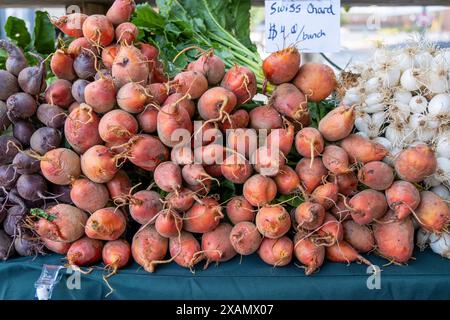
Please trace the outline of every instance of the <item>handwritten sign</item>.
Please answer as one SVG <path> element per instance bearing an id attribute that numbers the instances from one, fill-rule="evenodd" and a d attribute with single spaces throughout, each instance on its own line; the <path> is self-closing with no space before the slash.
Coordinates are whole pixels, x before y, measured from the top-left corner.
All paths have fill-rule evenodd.
<path id="1" fill-rule="evenodd" d="M 266 29 L 265 38 L 265 46 L 266 52 L 274 52 L 280 50 L 293 44 L 303 52 L 335 52 L 339 51 L 340 45 L 340 0 L 282 0 L 278 1 L 270 0 L 265 0 L 265 25 Z"/>

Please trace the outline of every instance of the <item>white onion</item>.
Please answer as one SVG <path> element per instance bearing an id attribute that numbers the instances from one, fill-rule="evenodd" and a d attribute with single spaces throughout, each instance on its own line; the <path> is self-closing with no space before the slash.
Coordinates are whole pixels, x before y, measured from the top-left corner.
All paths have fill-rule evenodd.
<path id="1" fill-rule="evenodd" d="M 392 148 L 392 144 L 389 140 L 384 137 L 377 137 L 371 140 L 377 143 L 378 143 L 384 147 L 388 150 L 391 150 Z"/>
<path id="2" fill-rule="evenodd" d="M 414 59 L 410 52 L 406 52 L 408 51 L 404 51 L 397 55 L 396 55 L 394 59 L 397 65 L 401 71 L 405 71 L 407 69 L 412 68 L 414 63 Z"/>
<path id="3" fill-rule="evenodd" d="M 450 201 L 450 192 L 448 188 L 446 186 L 442 185 L 438 185 L 430 189 L 430 191 L 434 193 L 444 200 L 446 201 Z"/>
<path id="4" fill-rule="evenodd" d="M 387 112 L 389 116 L 393 121 L 406 123 L 410 115 L 410 109 L 409 104 L 406 104 L 398 102 L 393 104 L 388 108 Z"/>
<path id="5" fill-rule="evenodd" d="M 361 132 L 357 132 L 356 134 L 361 136 L 365 138 L 369 138 L 367 134 L 365 132 L 359 131 Z"/>
<path id="6" fill-rule="evenodd" d="M 428 231 L 422 228 L 419 228 L 416 235 L 416 245 L 419 247 L 420 251 L 424 251 L 429 243 L 429 241 L 431 233 Z"/>
<path id="7" fill-rule="evenodd" d="M 440 137 L 439 137 L 436 143 L 436 153 L 438 157 L 450 158 L 450 135 L 445 135 Z"/>
<path id="8" fill-rule="evenodd" d="M 437 167 L 434 176 L 438 181 L 443 182 L 449 182 L 450 180 L 450 159 L 441 157 L 436 158 L 437 163 Z"/>
<path id="9" fill-rule="evenodd" d="M 427 126 L 427 116 L 424 115 L 420 113 L 415 113 L 411 115 L 409 119 L 408 126 L 413 129 L 426 128 Z"/>
<path id="10" fill-rule="evenodd" d="M 364 86 L 365 92 L 369 94 L 372 93 L 376 92 L 380 89 L 381 85 L 381 81 L 380 77 L 372 77 L 365 82 Z"/>
<path id="11" fill-rule="evenodd" d="M 430 67 L 433 60 L 433 56 L 427 51 L 423 51 L 418 53 L 414 56 L 414 61 L 415 67 L 423 68 L 425 69 Z"/>
<path id="12" fill-rule="evenodd" d="M 385 116 L 384 112 L 378 112 L 380 113 L 376 113 L 371 116 L 368 114 L 363 114 L 359 117 L 355 119 L 355 127 L 361 132 L 365 133 L 369 138 L 373 138 L 378 136 L 380 134 L 380 130 L 385 120 Z"/>
<path id="13" fill-rule="evenodd" d="M 432 233 L 430 236 L 429 241 L 429 245 L 433 252 L 434 252 L 448 259 L 450 259 L 450 235 L 446 233 L 442 232 L 444 233 L 438 234 L 440 235 Z"/>
<path id="14" fill-rule="evenodd" d="M 374 52 L 373 58 L 376 65 L 383 65 L 387 63 L 392 60 L 391 54 L 390 53 L 387 49 L 383 48 L 377 48 Z"/>
<path id="15" fill-rule="evenodd" d="M 433 59 L 432 64 L 432 66 L 443 65 L 450 66 L 450 50 L 443 50 L 438 53 L 437 53 Z"/>
<path id="16" fill-rule="evenodd" d="M 356 87 L 355 87 L 347 90 L 343 99 L 343 103 L 346 105 L 350 106 L 352 105 L 361 103 L 362 97 L 360 90 L 360 88 Z"/>
<path id="17" fill-rule="evenodd" d="M 383 70 L 382 71 L 380 75 L 382 86 L 385 88 L 391 88 L 397 86 L 399 82 L 401 74 L 401 70 L 399 68 L 395 67 L 388 67 Z"/>
<path id="18" fill-rule="evenodd" d="M 371 121 L 371 118 L 369 114 L 365 113 L 361 114 L 355 119 L 355 125 L 356 129 L 360 132 L 364 132 L 366 135 L 369 130 L 368 126 Z"/>
<path id="19" fill-rule="evenodd" d="M 372 105 L 380 103 L 384 100 L 385 96 L 383 93 L 379 92 L 374 92 L 369 94 L 368 94 L 364 101 L 366 104 L 367 105 Z"/>
<path id="20" fill-rule="evenodd" d="M 363 109 L 365 113 L 375 113 L 383 111 L 386 109 L 386 104 L 382 103 L 375 103 L 377 104 L 365 105 Z"/>
<path id="21" fill-rule="evenodd" d="M 449 87 L 448 78 L 447 80 L 447 75 L 443 76 L 441 75 L 437 75 L 433 73 L 432 73 L 428 75 L 427 80 L 426 87 L 433 93 L 443 93 L 447 91 Z"/>
<path id="22" fill-rule="evenodd" d="M 437 132 L 437 130 L 433 128 L 425 127 L 427 128 L 422 128 L 418 130 L 415 132 L 415 136 L 418 142 L 428 143 L 432 141 L 435 137 Z"/>
<path id="23" fill-rule="evenodd" d="M 442 183 L 433 176 L 430 176 L 426 178 L 425 177 L 424 182 L 425 184 L 428 188 L 438 186 Z"/>
<path id="24" fill-rule="evenodd" d="M 387 139 L 391 142 L 393 146 L 397 146 L 401 145 L 403 137 L 403 128 L 398 126 L 393 123 L 391 123 L 386 127 L 385 134 L 386 139 Z"/>
<path id="25" fill-rule="evenodd" d="M 419 89 L 421 85 L 417 79 L 418 75 L 417 71 L 414 69 L 410 68 L 410 69 L 405 70 L 401 76 L 400 80 L 401 86 L 405 89 L 409 91 L 415 91 Z"/>
<path id="26" fill-rule="evenodd" d="M 395 102 L 397 102 L 405 104 L 409 104 L 409 103 L 412 98 L 412 93 L 409 91 L 399 88 L 394 93 L 393 97 Z"/>
<path id="27" fill-rule="evenodd" d="M 448 115 L 450 112 L 450 95 L 448 94 L 438 94 L 431 99 L 428 105 L 428 113 L 433 116 L 438 117 L 444 115 Z"/>
<path id="28" fill-rule="evenodd" d="M 412 113 L 422 113 L 426 111 L 428 103 L 426 98 L 420 95 L 419 95 L 412 97 L 412 98 L 409 102 L 409 106 Z"/>

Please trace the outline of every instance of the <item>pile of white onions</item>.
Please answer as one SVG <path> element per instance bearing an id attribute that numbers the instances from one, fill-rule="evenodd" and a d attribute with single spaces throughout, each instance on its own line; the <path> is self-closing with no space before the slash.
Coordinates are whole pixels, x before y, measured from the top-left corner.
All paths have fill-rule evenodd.
<path id="1" fill-rule="evenodd" d="M 436 153 L 438 166 L 436 173 L 425 181 L 427 187 L 445 188 L 447 192 L 450 185 L 450 50 L 439 49 L 429 44 L 415 43 L 399 49 L 391 49 L 380 47 L 376 49 L 370 61 L 350 66 L 350 72 L 360 74 L 357 86 L 346 88 L 346 92 L 342 100 L 345 105 L 355 105 L 356 115 L 355 126 L 361 134 L 375 140 L 385 146 L 391 153 L 384 161 L 391 163 L 402 149 L 420 142 L 430 144 Z"/>

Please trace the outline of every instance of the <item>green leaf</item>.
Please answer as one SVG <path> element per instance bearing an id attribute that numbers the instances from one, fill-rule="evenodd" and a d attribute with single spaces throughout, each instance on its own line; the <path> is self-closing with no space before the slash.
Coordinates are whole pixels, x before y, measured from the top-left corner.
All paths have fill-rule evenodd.
<path id="1" fill-rule="evenodd" d="M 219 191 L 221 202 L 226 201 L 236 195 L 236 189 L 235 185 L 231 181 L 224 179 L 220 181 L 220 184 Z"/>
<path id="2" fill-rule="evenodd" d="M 322 100 L 324 101 L 316 102 L 310 102 L 308 103 L 308 107 L 310 111 L 312 122 L 311 126 L 317 128 L 319 123 L 322 118 L 336 106 L 334 102 L 330 100 Z"/>
<path id="3" fill-rule="evenodd" d="M 302 203 L 305 201 L 299 196 L 297 195 L 282 195 L 280 196 L 274 200 L 274 203 L 286 204 L 292 207 L 297 207 Z"/>
<path id="4" fill-rule="evenodd" d="M 275 200 L 276 203 L 285 204 L 286 204 L 291 207 L 295 208 L 299 206 L 300 204 L 304 202 L 304 201 L 301 197 L 297 196 L 287 195 L 282 195 L 276 199 Z"/>
<path id="5" fill-rule="evenodd" d="M 207 27 L 208 31 L 223 37 L 237 45 L 241 44 L 252 51 L 256 53 L 256 48 L 250 40 L 250 27 L 249 29 L 251 1 L 247 0 L 179 0 L 173 2 L 178 2 L 192 17 L 202 19 Z"/>
<path id="6" fill-rule="evenodd" d="M 21 48 L 25 48 L 29 45 L 31 41 L 31 37 L 28 31 L 24 20 L 18 18 L 13 16 L 9 16 L 4 27 L 6 34 L 9 38 L 17 43 Z"/>
<path id="7" fill-rule="evenodd" d="M 55 29 L 49 18 L 47 13 L 42 11 L 36 11 L 35 16 L 35 23 L 33 35 L 33 41 L 35 50 L 40 53 L 45 54 L 49 54 L 55 51 Z"/>
<path id="8" fill-rule="evenodd" d="M 0 69 L 3 70 L 6 68 L 5 65 L 7 57 L 7 52 L 5 50 L 1 49 L 0 50 Z"/>
<path id="9" fill-rule="evenodd" d="M 34 208 L 30 209 L 30 214 L 37 217 L 45 219 L 51 222 L 55 220 L 57 217 L 57 216 L 47 213 L 47 212 L 40 208 Z"/>
<path id="10" fill-rule="evenodd" d="M 157 13 L 148 3 L 144 3 L 137 6 L 134 17 L 132 22 L 138 27 L 145 28 L 149 31 L 163 31 L 166 22 L 163 16 Z"/>

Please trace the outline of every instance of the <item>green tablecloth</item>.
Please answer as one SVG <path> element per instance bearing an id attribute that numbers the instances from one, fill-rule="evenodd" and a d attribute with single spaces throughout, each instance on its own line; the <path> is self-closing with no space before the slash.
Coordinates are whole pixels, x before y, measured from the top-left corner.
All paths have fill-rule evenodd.
<path id="1" fill-rule="evenodd" d="M 392 265 L 383 267 L 385 261 L 373 255 L 368 256 L 371 261 L 382 268 L 380 282 L 381 288 L 369 290 L 367 284 L 368 275 L 366 266 L 357 264 L 347 265 L 327 262 L 321 269 L 319 273 L 306 277 L 303 270 L 293 264 L 287 267 L 273 268 L 265 264 L 256 256 L 243 257 L 241 264 L 239 257 L 218 266 L 213 265 L 202 271 L 200 266 L 195 274 L 174 264 L 160 266 L 154 274 L 146 273 L 134 263 L 108 281 L 115 290 L 107 299 L 292 299 L 450 299 L 450 261 L 430 252 L 415 252 L 416 260 L 405 267 Z M 15 258 L 0 264 L 0 299 L 33 299 L 35 292 L 34 284 L 40 275 L 43 264 L 62 264 L 61 255 L 49 255 L 44 257 L 28 258 Z M 80 283 L 82 288 L 69 290 L 67 284 L 68 275 L 63 269 L 64 275 L 54 290 L 52 299 L 103 299 L 109 290 L 102 279 L 102 271 L 98 269 L 90 274 L 81 276 Z"/>

